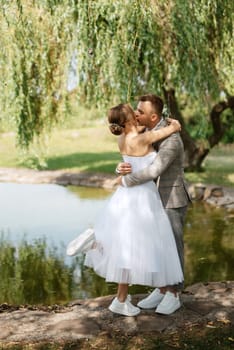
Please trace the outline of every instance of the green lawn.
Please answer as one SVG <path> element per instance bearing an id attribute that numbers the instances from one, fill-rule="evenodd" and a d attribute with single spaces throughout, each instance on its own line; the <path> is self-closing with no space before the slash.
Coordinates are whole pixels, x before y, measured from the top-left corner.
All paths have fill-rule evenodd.
<path id="1" fill-rule="evenodd" d="M 201 182 L 205 183 L 221 185 L 225 186 L 234 187 L 234 144 L 227 145 L 223 145 L 217 146 L 213 149 L 212 149 L 210 153 L 205 160 L 203 166 L 205 171 L 198 173 L 186 173 L 186 177 L 188 181 L 193 182 Z"/>
<path id="2" fill-rule="evenodd" d="M 61 169 L 68 169 L 72 171 L 78 171 L 98 172 L 113 173 L 117 163 L 119 162 L 121 158 L 118 152 L 117 142 L 117 138 L 109 132 L 107 125 L 103 122 L 95 123 L 93 127 L 86 127 L 70 129 L 54 129 L 50 135 L 46 135 L 40 143 L 35 143 L 27 153 L 19 149 L 15 146 L 16 142 L 15 134 L 11 132 L 0 134 L 0 167 L 34 167 L 45 168 L 50 170 Z M 209 183 L 234 187 L 234 144 L 231 145 L 221 146 L 214 148 L 204 162 L 204 171 L 200 173 L 186 173 L 187 180 L 191 182 L 198 182 Z"/>
<path id="3" fill-rule="evenodd" d="M 56 130 L 42 139 L 44 140 L 32 146 L 28 152 L 24 152 L 15 146 L 15 135 L 12 133 L 0 134 L 0 167 L 38 167 L 38 161 L 41 167 L 51 170 L 60 169 L 69 169 L 72 171 L 84 171 L 113 173 L 117 163 L 121 159 L 117 147 L 117 138 L 112 135 L 106 126 L 101 125 L 97 125 L 93 128 L 82 128 L 78 130 L 74 129 Z"/>

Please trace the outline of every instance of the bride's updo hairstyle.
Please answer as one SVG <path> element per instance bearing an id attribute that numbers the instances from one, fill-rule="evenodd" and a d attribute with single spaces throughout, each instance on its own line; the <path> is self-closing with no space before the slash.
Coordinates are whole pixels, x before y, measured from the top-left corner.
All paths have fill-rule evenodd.
<path id="1" fill-rule="evenodd" d="M 125 127 L 125 123 L 131 118 L 134 118 L 134 112 L 130 105 L 126 104 L 120 104 L 108 110 L 108 115 L 109 127 L 110 131 L 115 135 L 121 135 Z"/>

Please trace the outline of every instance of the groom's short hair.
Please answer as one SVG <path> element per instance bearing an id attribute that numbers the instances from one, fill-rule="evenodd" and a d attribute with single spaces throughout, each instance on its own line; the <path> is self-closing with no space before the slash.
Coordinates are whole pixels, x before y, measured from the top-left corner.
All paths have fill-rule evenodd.
<path id="1" fill-rule="evenodd" d="M 153 108 L 158 115 L 161 116 L 162 114 L 164 104 L 162 98 L 154 94 L 147 94 L 143 95 L 138 98 L 138 102 L 144 102 L 148 101 L 151 102 Z"/>

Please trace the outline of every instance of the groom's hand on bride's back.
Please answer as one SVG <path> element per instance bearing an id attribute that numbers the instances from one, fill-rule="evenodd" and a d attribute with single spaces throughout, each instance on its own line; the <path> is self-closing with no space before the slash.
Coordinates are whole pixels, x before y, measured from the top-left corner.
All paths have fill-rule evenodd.
<path id="1" fill-rule="evenodd" d="M 131 164 L 126 162 L 122 162 L 118 164 L 116 168 L 116 173 L 121 175 L 125 175 L 130 173 L 132 172 L 131 165 Z"/>

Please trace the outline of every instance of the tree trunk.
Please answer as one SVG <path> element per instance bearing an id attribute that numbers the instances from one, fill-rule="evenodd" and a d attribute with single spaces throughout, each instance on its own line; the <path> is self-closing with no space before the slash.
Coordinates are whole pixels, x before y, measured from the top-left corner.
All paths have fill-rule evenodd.
<path id="1" fill-rule="evenodd" d="M 172 116 L 179 120 L 182 126 L 181 137 L 184 143 L 185 155 L 184 164 L 185 170 L 190 171 L 201 171 L 202 167 L 202 163 L 209 152 L 211 148 L 218 144 L 222 138 L 225 132 L 225 127 L 221 119 L 221 115 L 223 111 L 229 108 L 234 111 L 234 96 L 228 96 L 227 101 L 223 101 L 218 103 L 214 105 L 210 113 L 210 121 L 212 125 L 213 130 L 212 134 L 208 138 L 208 144 L 204 142 L 197 141 L 192 138 L 187 131 L 185 127 L 185 123 L 177 102 L 175 95 L 175 90 L 173 89 L 168 90 L 164 89 L 164 95 L 166 102 L 167 100 L 168 107 Z"/>
<path id="2" fill-rule="evenodd" d="M 211 148 L 218 144 L 225 132 L 226 128 L 223 124 L 221 120 L 221 115 L 223 111 L 229 108 L 234 112 L 234 96 L 228 96 L 227 101 L 223 101 L 216 104 L 212 109 L 210 113 L 210 118 L 213 128 L 213 133 L 208 139 Z"/>

